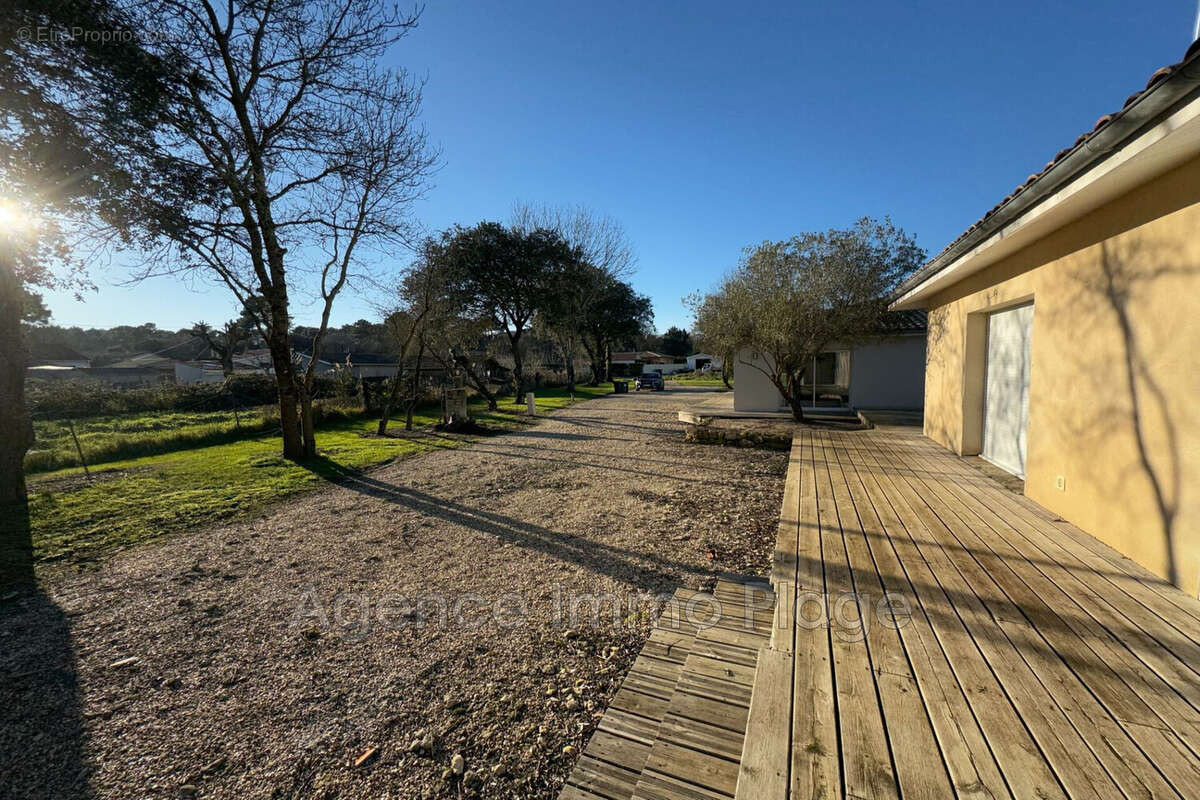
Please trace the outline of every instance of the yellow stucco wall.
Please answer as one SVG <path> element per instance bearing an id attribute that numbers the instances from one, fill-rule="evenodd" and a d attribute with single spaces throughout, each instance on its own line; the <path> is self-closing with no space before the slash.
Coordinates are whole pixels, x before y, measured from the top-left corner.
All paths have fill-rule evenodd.
<path id="1" fill-rule="evenodd" d="M 986 313 L 1032 299 L 1034 303 L 1026 491 L 1031 498 L 1196 596 L 1200 587 L 1200 162 L 1199 158 L 1114 201 L 990 267 L 951 286 L 931 299 L 925 406 L 925 434 L 961 455 L 979 452 Z M 1055 487 L 1059 475 L 1065 477 L 1065 491 Z"/>

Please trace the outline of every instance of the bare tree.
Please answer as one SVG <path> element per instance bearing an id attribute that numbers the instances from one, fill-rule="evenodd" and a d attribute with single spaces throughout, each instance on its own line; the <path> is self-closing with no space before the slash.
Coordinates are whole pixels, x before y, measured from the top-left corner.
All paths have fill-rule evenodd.
<path id="1" fill-rule="evenodd" d="M 623 226 L 613 217 L 598 214 L 585 206 L 580 205 L 559 207 L 519 203 L 514 207 L 511 217 L 512 229 L 527 233 L 540 229 L 554 231 L 579 252 L 581 260 L 614 278 L 623 279 L 628 277 L 636 266 L 636 256 Z"/>
<path id="2" fill-rule="evenodd" d="M 925 255 L 912 238 L 887 220 L 879 221 L 864 218 L 848 229 L 803 234 L 783 242 L 767 242 L 748 250 L 741 262 L 716 291 L 694 302 L 697 333 L 723 356 L 744 347 L 763 355 L 764 366 L 745 361 L 738 366 L 757 369 L 768 377 L 791 408 L 795 420 L 803 420 L 801 383 L 812 360 L 834 342 L 851 343 L 871 334 L 886 308 L 888 295 L 903 277 L 919 267 Z"/>
<path id="3" fill-rule="evenodd" d="M 597 350 L 587 337 L 588 323 L 597 308 L 608 300 L 613 284 L 631 274 L 636 264 L 633 248 L 623 227 L 612 217 L 600 215 L 582 205 L 559 207 L 524 204 L 515 205 L 512 214 L 512 227 L 518 231 L 551 230 L 559 234 L 579 255 L 578 261 L 564 263 L 550 279 L 550 290 L 547 301 L 535 321 L 537 332 L 553 341 L 560 351 L 566 365 L 568 392 L 575 389 L 575 363 L 582 349 L 592 354 Z M 593 365 L 592 383 L 598 381 L 597 356 L 589 355 Z"/>
<path id="4" fill-rule="evenodd" d="M 186 61 L 193 67 L 186 91 L 175 97 L 166 158 L 194 165 L 204 176 L 206 190 L 182 213 L 164 214 L 158 232 L 167 252 L 155 254 L 141 275 L 196 269 L 219 279 L 243 304 L 260 295 L 260 319 L 278 385 L 284 456 L 294 459 L 316 454 L 311 389 L 333 304 L 350 280 L 361 274 L 370 251 L 383 252 L 411 241 L 410 206 L 422 191 L 435 159 L 416 120 L 420 102 L 420 89 L 402 72 L 381 68 L 379 59 L 417 24 L 417 12 L 406 13 L 370 0 L 236 0 L 217 6 L 210 0 L 150 0 L 145 11 L 166 34 L 158 44 L 172 59 Z M 319 309 L 320 322 L 304 367 L 294 358 L 289 337 L 296 294 L 307 297 Z"/>
<path id="5" fill-rule="evenodd" d="M 419 393 L 421 365 L 426 353 L 435 347 L 449 316 L 452 312 L 453 301 L 448 297 L 445 276 L 437 270 L 428 257 L 433 247 L 432 242 L 426 241 L 424 257 L 408 270 L 397 289 L 397 308 L 385 318 L 385 325 L 392 338 L 398 361 L 389 391 L 382 406 L 377 432 L 381 436 L 385 435 L 392 411 L 400 399 L 402 389 L 408 387 L 405 428 L 411 431 L 413 424 L 413 413 Z"/>
<path id="6" fill-rule="evenodd" d="M 237 351 L 249 338 L 253 322 L 243 318 L 227 321 L 219 332 L 203 321 L 195 323 L 192 328 L 194 335 L 202 339 L 221 361 L 223 376 L 228 377 L 234 372 L 233 357 Z"/>

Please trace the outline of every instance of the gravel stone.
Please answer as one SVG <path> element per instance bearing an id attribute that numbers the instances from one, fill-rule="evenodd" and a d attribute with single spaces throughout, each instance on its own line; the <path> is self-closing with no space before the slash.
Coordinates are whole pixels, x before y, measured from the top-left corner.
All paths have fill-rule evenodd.
<path id="1" fill-rule="evenodd" d="M 441 778 L 449 752 L 474 765 L 506 764 L 503 771 L 480 767 L 479 797 L 554 798 L 649 632 L 662 596 L 681 586 L 708 589 L 723 572 L 766 574 L 777 525 L 787 453 L 687 444 L 675 412 L 708 392 L 674 388 L 663 393 L 615 395 L 581 403 L 507 434 L 401 461 L 314 491 L 252 518 L 190 531 L 120 553 L 86 571 L 43 568 L 40 588 L 0 601 L 0 768 L 6 797 L 178 798 L 185 783 L 203 798 L 458 798 L 461 782 Z M 436 735 L 437 752 L 409 753 L 427 735 Z M 355 758 L 378 746 L 369 769 L 353 769 Z M 572 602 L 603 598 L 594 616 L 582 601 L 571 623 Z M 109 666 L 130 652 L 139 660 L 120 669 Z"/>

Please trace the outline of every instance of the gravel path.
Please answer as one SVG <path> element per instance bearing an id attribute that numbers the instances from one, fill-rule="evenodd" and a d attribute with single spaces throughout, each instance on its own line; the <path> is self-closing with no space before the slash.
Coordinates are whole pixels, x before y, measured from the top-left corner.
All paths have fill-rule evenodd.
<path id="1" fill-rule="evenodd" d="M 0 610 L 0 797 L 293 798 L 553 797 L 646 635 L 657 596 L 683 585 L 702 589 L 722 571 L 765 573 L 773 543 L 787 454 L 686 444 L 674 412 L 700 391 L 675 390 L 666 393 L 610 396 L 574 406 L 521 431 L 409 459 L 306 495 L 254 520 L 196 531 L 119 555 L 94 572 L 50 580 L 40 594 L 6 598 Z M 595 619 L 580 597 L 604 593 Z M 464 775 L 453 773 L 460 753 Z"/>

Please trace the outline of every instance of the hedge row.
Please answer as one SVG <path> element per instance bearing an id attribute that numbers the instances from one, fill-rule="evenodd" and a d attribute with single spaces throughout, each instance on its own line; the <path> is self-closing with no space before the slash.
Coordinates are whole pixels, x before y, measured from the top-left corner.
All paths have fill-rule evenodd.
<path id="1" fill-rule="evenodd" d="M 158 411 L 218 411 L 274 404 L 279 400 L 274 377 L 264 375 L 236 374 L 219 383 L 201 384 L 164 384 L 147 387 L 117 387 L 94 381 L 30 380 L 26 382 L 26 403 L 36 419 L 63 419 Z M 314 388 L 316 397 L 342 396 L 347 392 L 344 384 L 332 378 L 317 377 Z"/>

